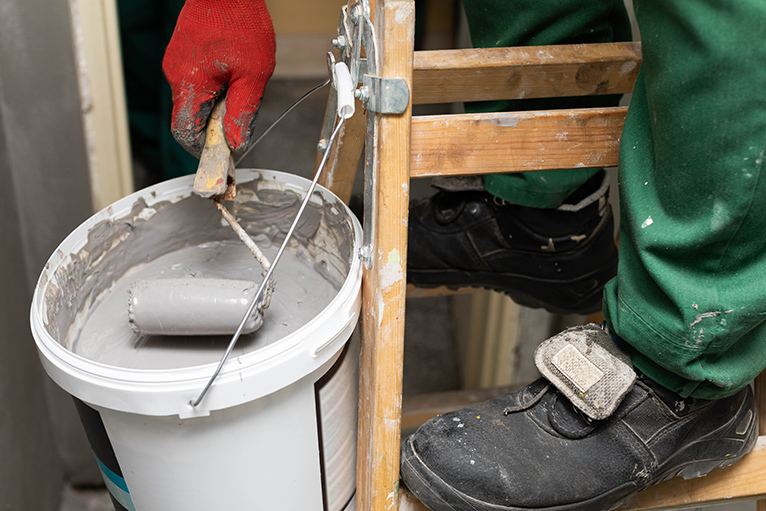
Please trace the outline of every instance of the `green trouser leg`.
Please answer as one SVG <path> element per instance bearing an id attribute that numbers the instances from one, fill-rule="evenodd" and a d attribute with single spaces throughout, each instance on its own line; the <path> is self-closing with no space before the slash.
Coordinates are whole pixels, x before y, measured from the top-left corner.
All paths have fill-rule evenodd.
<path id="1" fill-rule="evenodd" d="M 505 0 L 463 0 L 474 47 L 493 47 L 614 42 L 631 40 L 629 19 L 622 0 Z M 484 177 L 485 188 L 492 194 L 513 203 L 535 207 L 558 207 L 577 188 L 596 173 L 599 169 L 577 169 L 577 170 L 488 175 Z M 620 96 L 613 96 L 484 102 L 466 105 L 467 112 L 485 112 L 519 110 L 535 110 L 613 106 L 619 102 Z"/>
<path id="2" fill-rule="evenodd" d="M 604 309 L 610 329 L 625 341 L 637 367 L 662 384 L 686 397 L 717 398 L 732 394 L 747 385 L 766 365 L 766 176 L 764 172 L 766 136 L 766 3 L 762 0 L 634 0 L 643 42 L 644 69 L 637 81 L 621 142 L 620 161 L 621 232 L 618 275 L 605 288 Z"/>
<path id="3" fill-rule="evenodd" d="M 174 139 L 170 130 L 172 103 L 171 91 L 162 73 L 162 61 L 165 49 L 170 39 L 179 13 L 184 4 L 184 0 L 117 0 L 124 73 L 132 148 L 135 156 L 141 159 L 151 175 L 151 181 L 158 181 L 195 172 L 199 161 L 188 153 Z"/>

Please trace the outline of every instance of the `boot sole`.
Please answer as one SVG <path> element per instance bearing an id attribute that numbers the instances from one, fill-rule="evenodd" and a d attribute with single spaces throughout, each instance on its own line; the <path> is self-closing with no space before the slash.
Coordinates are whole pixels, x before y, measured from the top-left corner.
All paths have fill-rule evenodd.
<path id="1" fill-rule="evenodd" d="M 614 222 L 610 207 L 582 246 L 574 250 L 552 254 L 540 254 L 542 263 L 549 267 L 559 265 L 578 269 L 575 278 L 544 278 L 535 276 L 540 270 L 536 263 L 519 259 L 515 264 L 509 259 L 508 264 L 516 273 L 506 272 L 458 269 L 453 267 L 420 269 L 408 267 L 406 280 L 417 287 L 435 288 L 444 286 L 454 290 L 467 287 L 489 289 L 507 294 L 517 304 L 532 308 L 541 308 L 556 314 L 589 314 L 601 311 L 604 284 L 616 275 L 618 255 L 613 236 Z"/>
<path id="2" fill-rule="evenodd" d="M 509 273 L 457 270 L 453 269 L 437 270 L 428 270 L 408 269 L 408 281 L 417 287 L 428 288 L 446 287 L 453 290 L 467 287 L 492 290 L 506 294 L 517 304 L 527 307 L 544 309 L 552 313 L 563 314 L 589 314 L 601 311 L 603 286 L 616 274 L 617 254 L 615 250 L 606 261 L 603 267 L 575 279 L 563 280 L 544 279 Z"/>
<path id="3" fill-rule="evenodd" d="M 720 429 L 734 430 L 743 418 L 742 413 L 748 406 L 753 412 L 749 434 L 743 443 L 742 438 L 716 437 L 717 432 L 710 433 L 703 438 L 691 444 L 664 463 L 649 480 L 642 482 L 632 481 L 587 500 L 558 506 L 539 508 L 527 508 L 497 505 L 481 501 L 455 489 L 428 468 L 415 450 L 412 437 L 407 438 L 402 445 L 401 462 L 401 472 L 408 488 L 425 504 L 433 511 L 587 511 L 610 510 L 617 508 L 627 499 L 636 493 L 650 486 L 677 476 L 690 479 L 706 475 L 715 468 L 724 468 L 738 461 L 753 449 L 758 437 L 758 418 L 752 397 L 749 401 L 745 399 L 735 417 Z M 728 439 L 743 446 L 735 456 L 729 453 L 708 458 L 678 463 L 677 459 L 690 449 L 705 446 L 712 450 L 719 450 L 722 442 Z"/>

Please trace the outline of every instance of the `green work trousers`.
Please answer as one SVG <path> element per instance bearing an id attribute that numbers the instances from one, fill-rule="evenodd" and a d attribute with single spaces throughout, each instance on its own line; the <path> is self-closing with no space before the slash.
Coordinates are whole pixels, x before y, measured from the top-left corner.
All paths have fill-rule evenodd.
<path id="1" fill-rule="evenodd" d="M 621 214 L 618 276 L 605 286 L 604 311 L 608 323 L 642 372 L 683 396 L 717 399 L 737 392 L 766 367 L 766 178 L 763 173 L 766 156 L 766 3 L 762 0 L 633 0 L 641 34 L 644 63 L 636 83 L 621 142 L 619 175 Z M 570 15 L 573 35 L 589 31 L 577 16 L 600 2 L 561 0 L 554 2 L 536 2 L 496 0 L 464 0 L 472 31 L 481 25 L 480 45 L 502 45 L 504 34 L 530 29 L 534 35 L 544 33 L 548 21 L 565 28 Z M 506 176 L 501 190 L 487 178 L 487 189 L 501 196 L 538 196 L 541 183 Z M 516 39 L 521 44 L 551 44 L 551 39 Z M 596 33 L 605 23 L 603 15 L 593 17 Z M 557 205 L 535 200 L 525 203 L 541 207 Z M 561 12 L 561 18 L 553 17 L 542 4 Z M 478 19 L 481 13 L 488 21 L 483 26 Z M 561 42 L 571 42 L 566 36 L 559 35 Z M 513 29 L 502 26 L 501 19 Z"/>

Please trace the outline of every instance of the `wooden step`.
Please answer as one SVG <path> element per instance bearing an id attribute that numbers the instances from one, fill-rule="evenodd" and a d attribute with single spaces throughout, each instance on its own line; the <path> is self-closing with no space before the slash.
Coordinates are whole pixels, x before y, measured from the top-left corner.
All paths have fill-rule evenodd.
<path id="1" fill-rule="evenodd" d="M 412 118 L 410 174 L 412 178 L 433 176 L 458 175 L 615 166 L 618 162 L 619 147 L 627 106 L 601 108 L 449 115 L 417 116 Z"/>
<path id="2" fill-rule="evenodd" d="M 414 53 L 413 104 L 445 103 L 467 101 L 481 101 L 503 99 L 520 99 L 630 93 L 642 62 L 640 42 L 589 44 L 425 51 L 418 51 Z"/>

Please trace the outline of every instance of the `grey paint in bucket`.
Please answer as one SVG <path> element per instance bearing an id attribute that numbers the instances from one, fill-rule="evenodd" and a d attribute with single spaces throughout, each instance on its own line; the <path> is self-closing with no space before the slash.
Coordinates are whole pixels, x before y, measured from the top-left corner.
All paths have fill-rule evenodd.
<path id="1" fill-rule="evenodd" d="M 226 279 L 241 278 L 259 283 L 261 269 L 245 246 L 237 240 L 207 243 L 174 251 L 129 271 L 125 277 L 119 280 L 89 313 L 78 331 L 70 331 L 67 343 L 75 353 L 94 361 L 114 366 L 144 369 L 166 369 L 213 363 L 219 361 L 230 336 L 191 335 L 187 336 L 144 336 L 134 333 L 128 322 L 128 290 L 134 281 L 188 277 L 187 280 Z M 241 338 L 232 356 L 240 356 L 278 341 L 304 325 L 324 309 L 337 292 L 336 288 L 319 274 L 311 265 L 292 253 L 286 253 L 276 270 L 277 287 L 272 297 L 271 306 L 265 311 L 263 324 L 260 329 Z M 267 257 L 278 247 L 264 247 Z M 231 318 L 235 328 L 241 318 L 241 312 L 239 318 Z M 192 283 L 188 287 L 198 291 Z"/>
<path id="2" fill-rule="evenodd" d="M 298 483 L 306 490 L 297 495 L 290 491 L 299 473 L 318 479 L 318 452 L 314 383 L 336 360 L 355 325 L 359 310 L 361 267 L 355 256 L 362 230 L 349 211 L 325 190 L 317 195 L 289 251 L 292 260 L 282 270 L 303 272 L 319 280 L 297 284 L 297 290 L 290 291 L 290 275 L 278 276 L 275 295 L 301 295 L 320 312 L 298 312 L 295 302 L 284 305 L 288 334 L 275 333 L 273 339 L 243 344 L 242 351 L 230 360 L 200 410 L 189 410 L 187 402 L 200 391 L 227 342 L 207 338 L 205 354 L 212 354 L 213 363 L 195 355 L 166 369 L 151 364 L 172 358 L 168 351 L 144 368 L 135 368 L 136 360 L 123 359 L 122 365 L 94 361 L 75 354 L 94 312 L 118 288 L 124 275 L 152 269 L 154 263 L 164 257 L 175 260 L 182 272 L 201 262 L 201 273 L 211 272 L 217 256 L 227 258 L 227 266 L 242 279 L 237 265 L 260 267 L 245 250 L 240 258 L 235 252 L 242 247 L 211 205 L 189 195 L 191 181 L 180 178 L 120 201 L 79 227 L 59 248 L 41 277 L 33 304 L 32 324 L 43 364 L 53 379 L 68 392 L 100 412 L 138 509 L 209 509 L 225 503 L 228 509 L 252 509 L 252 492 L 261 487 L 258 504 L 264 508 L 323 509 L 318 481 L 308 480 Z M 304 179 L 269 171 L 243 171 L 237 180 L 256 179 L 239 187 L 242 202 L 232 211 L 265 250 L 275 250 L 299 203 L 300 190 L 306 188 Z M 325 427 L 348 428 L 353 437 L 355 420 L 356 363 L 351 363 L 351 377 L 343 384 L 354 392 L 346 424 Z M 164 460 L 177 458 L 185 460 L 167 467 L 148 459 L 156 455 Z M 289 482 L 278 501 L 268 502 L 275 490 Z M 167 480 L 159 494 L 149 490 L 163 479 Z M 349 495 L 332 501 L 331 507 L 348 501 Z M 150 352 L 153 347 L 147 342 L 137 352 Z M 126 311 L 126 296 L 119 309 Z M 204 454 L 206 462 L 195 461 Z"/>
<path id="3" fill-rule="evenodd" d="M 147 206 L 144 200 L 137 200 L 128 216 L 101 221 L 89 230 L 87 243 L 71 262 L 58 270 L 64 285 L 50 287 L 46 300 L 48 311 L 46 326 L 54 338 L 71 350 L 87 320 L 107 324 L 119 316 L 112 311 L 101 313 L 93 310 L 93 305 L 118 294 L 113 287 L 145 278 L 200 277 L 244 279 L 260 282 L 260 267 L 223 222 L 211 202 L 192 196 L 173 204 L 166 202 Z M 340 221 L 337 205 L 311 202 L 294 235 L 293 250 L 287 253 L 276 274 L 282 308 L 290 308 L 278 318 L 294 331 L 314 315 L 296 306 L 308 295 L 320 294 L 321 301 L 329 302 L 347 274 L 351 255 L 349 241 L 353 236 L 346 222 Z M 272 187 L 262 178 L 239 186 L 239 199 L 231 209 L 268 257 L 275 253 L 300 205 L 299 195 L 287 190 Z M 300 277 L 306 276 L 312 281 L 301 289 Z M 61 332 L 62 325 L 69 325 L 65 332 Z M 121 298 L 128 295 L 120 289 Z M 328 249 L 334 243 L 337 250 Z"/>

